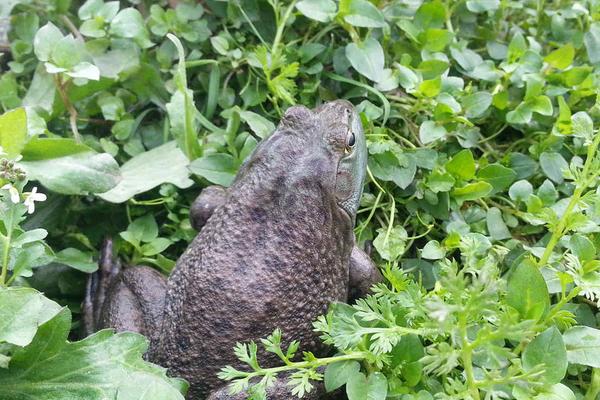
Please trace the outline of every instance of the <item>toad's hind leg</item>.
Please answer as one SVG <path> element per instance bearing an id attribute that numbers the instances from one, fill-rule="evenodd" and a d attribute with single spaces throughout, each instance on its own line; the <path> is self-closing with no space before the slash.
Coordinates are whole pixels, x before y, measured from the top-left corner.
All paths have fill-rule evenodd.
<path id="1" fill-rule="evenodd" d="M 157 271 L 149 267 L 139 266 L 121 269 L 118 261 L 113 260 L 112 253 L 112 240 L 105 240 L 101 253 L 99 270 L 89 277 L 83 306 L 85 331 L 88 335 L 100 329 L 112 327 L 118 331 L 131 331 L 141 333 L 153 340 L 160 330 L 167 284 L 165 278 Z"/>

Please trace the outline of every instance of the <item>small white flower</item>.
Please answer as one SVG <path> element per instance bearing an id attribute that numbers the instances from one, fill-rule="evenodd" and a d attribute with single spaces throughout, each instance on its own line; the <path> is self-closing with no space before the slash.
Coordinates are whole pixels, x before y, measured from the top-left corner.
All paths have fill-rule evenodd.
<path id="1" fill-rule="evenodd" d="M 24 193 L 25 197 L 24 204 L 28 209 L 28 213 L 31 214 L 35 211 L 35 207 L 34 202 L 37 201 L 45 201 L 47 198 L 45 194 L 41 193 L 37 193 L 37 187 L 33 187 L 32 191 L 30 192 Z"/>
<path id="2" fill-rule="evenodd" d="M 11 201 L 16 204 L 20 202 L 20 197 L 19 192 L 13 185 L 9 184 L 5 184 L 4 186 L 0 188 L 1 189 L 10 191 L 9 192 Z"/>

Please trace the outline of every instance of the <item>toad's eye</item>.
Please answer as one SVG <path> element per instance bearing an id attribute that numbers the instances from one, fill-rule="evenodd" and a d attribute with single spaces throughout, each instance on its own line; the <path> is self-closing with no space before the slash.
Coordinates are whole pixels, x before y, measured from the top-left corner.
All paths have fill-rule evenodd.
<path id="1" fill-rule="evenodd" d="M 346 150 L 349 151 L 354 147 L 356 138 L 354 132 L 351 130 L 349 130 L 347 134 L 346 143 Z"/>

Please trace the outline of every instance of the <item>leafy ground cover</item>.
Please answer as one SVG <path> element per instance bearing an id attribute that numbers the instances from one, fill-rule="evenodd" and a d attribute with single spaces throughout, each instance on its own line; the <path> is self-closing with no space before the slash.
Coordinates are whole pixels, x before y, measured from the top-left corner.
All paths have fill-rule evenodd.
<path id="1" fill-rule="evenodd" d="M 221 374 L 238 390 L 249 389 L 257 400 L 277 373 L 293 373 L 291 382 L 298 396 L 312 389 L 312 381 L 324 379 L 327 389 L 343 388 L 349 399 L 597 399 L 600 392 L 600 260 L 599 121 L 600 1 L 418 0 L 369 1 L 365 0 L 229 1 L 130 1 L 10 0 L 0 4 L 0 111 L 0 180 L 0 398 L 181 399 L 186 385 L 141 359 L 147 341 L 138 335 L 102 331 L 85 339 L 80 336 L 80 307 L 87 273 L 95 271 L 97 251 L 104 236 L 115 236 L 119 256 L 131 264 L 146 263 L 168 273 L 194 233 L 187 219 L 190 202 L 203 186 L 215 183 L 228 186 L 241 162 L 272 129 L 287 106 L 300 103 L 311 107 L 329 99 L 348 98 L 360 109 L 369 144 L 369 169 L 356 229 L 358 241 L 369 248 L 387 280 L 371 296 L 352 305 L 336 305 L 314 325 L 336 352 L 331 357 L 293 356 L 297 348 L 280 349 L 281 332 L 276 331 L 260 345 L 282 357 L 282 367 L 263 369 L 256 361 L 257 344 L 240 344 L 234 351 L 250 367 L 246 372 L 226 368 Z"/>

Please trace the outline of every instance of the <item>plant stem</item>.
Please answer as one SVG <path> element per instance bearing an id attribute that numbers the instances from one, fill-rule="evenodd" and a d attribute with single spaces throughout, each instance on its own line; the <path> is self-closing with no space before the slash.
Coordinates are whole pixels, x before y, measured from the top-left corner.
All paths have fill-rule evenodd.
<path id="1" fill-rule="evenodd" d="M 592 375 L 591 384 L 588 389 L 585 395 L 584 400 L 596 400 L 598 396 L 600 393 L 600 369 L 598 368 L 594 368 L 592 372 Z"/>
<path id="2" fill-rule="evenodd" d="M 273 42 L 271 50 L 272 52 L 272 60 L 276 60 L 278 55 L 279 45 L 282 39 L 283 34 L 286 24 L 288 20 L 291 15 L 297 1 L 298 0 L 293 0 L 290 4 L 286 10 L 284 15 L 282 19 L 279 23 L 277 28 L 276 35 Z"/>
<path id="3" fill-rule="evenodd" d="M 461 358 L 463 362 L 463 366 L 466 378 L 467 387 L 471 396 L 473 400 L 480 400 L 480 396 L 474 376 L 474 373 L 472 359 L 472 347 L 468 340 L 467 331 L 467 322 L 464 316 L 459 319 L 459 324 L 460 334 L 462 339 L 461 354 Z"/>
<path id="4" fill-rule="evenodd" d="M 577 182 L 574 192 L 563 214 L 555 228 L 542 256 L 538 262 L 538 267 L 542 267 L 545 266 L 550 258 L 555 247 L 564 234 L 568 221 L 573 210 L 577 205 L 584 191 L 588 186 L 598 175 L 600 171 L 594 171 L 590 173 L 590 169 L 596 154 L 597 149 L 600 143 L 600 134 L 596 134 L 596 136 L 591 144 L 588 148 L 586 162 L 585 162 L 581 177 L 581 181 Z"/>
<path id="5" fill-rule="evenodd" d="M 264 369 L 259 369 L 258 371 L 245 373 L 244 378 L 249 377 L 250 379 L 268 374 L 276 374 L 288 371 L 311 368 L 315 368 L 337 362 L 344 361 L 355 360 L 359 361 L 367 358 L 368 353 L 364 352 L 353 352 L 345 355 L 322 358 L 310 361 L 293 362 L 288 365 Z"/>
<path id="6" fill-rule="evenodd" d="M 66 92 L 66 83 L 64 82 L 59 74 L 54 75 L 55 81 L 56 86 L 62 101 L 70 116 L 70 126 L 73 133 L 74 138 L 77 142 L 81 142 L 81 138 L 77 126 L 77 121 L 78 115 L 77 111 L 70 101 Z"/>
<path id="7" fill-rule="evenodd" d="M 8 268 L 8 262 L 10 249 L 10 245 L 12 233 L 12 229 L 7 232 L 8 233 L 5 239 L 3 248 L 2 271 L 0 277 L 0 285 L 5 287 Z"/>

